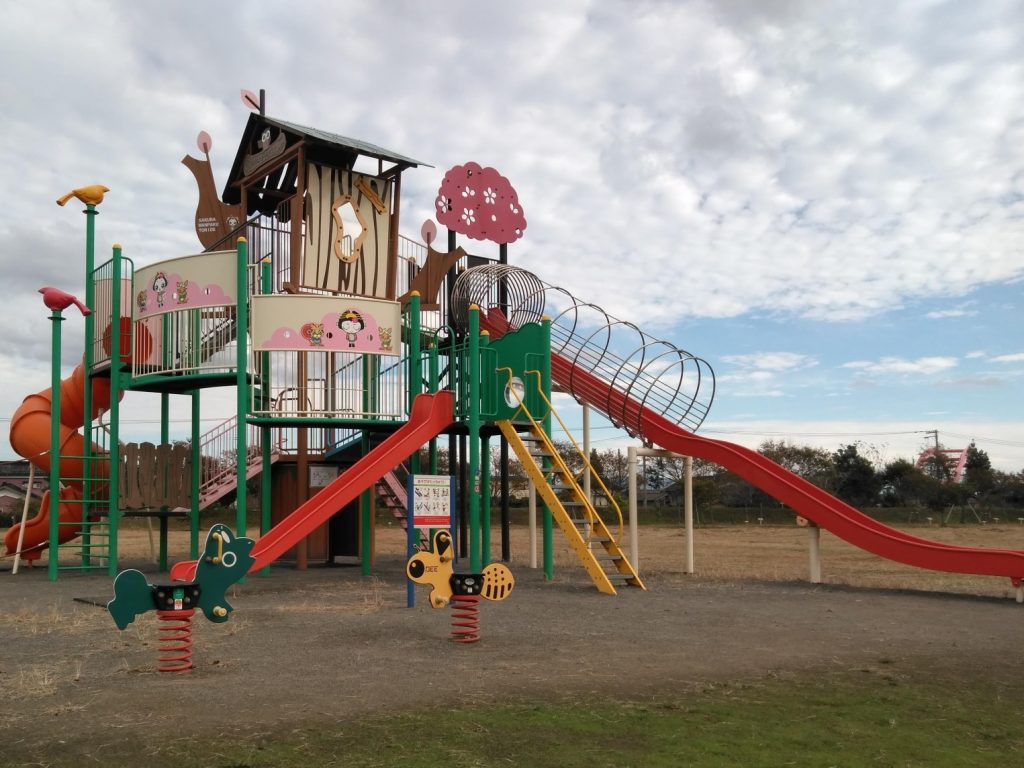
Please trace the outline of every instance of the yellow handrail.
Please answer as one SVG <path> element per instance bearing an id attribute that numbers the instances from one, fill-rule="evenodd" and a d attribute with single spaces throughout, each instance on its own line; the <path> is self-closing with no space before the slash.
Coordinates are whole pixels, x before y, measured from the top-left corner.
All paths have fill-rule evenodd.
<path id="1" fill-rule="evenodd" d="M 591 472 L 591 476 L 596 479 L 616 514 L 618 522 L 618 533 L 616 538 L 621 538 L 623 534 L 624 524 L 622 512 L 613 494 L 596 471 L 582 449 L 573 437 L 567 426 L 557 412 L 552 403 L 545 393 L 542 386 L 543 380 L 541 370 L 527 370 L 525 374 L 536 374 L 538 382 L 538 392 L 548 407 L 548 413 L 555 416 L 566 435 L 583 461 L 585 467 Z M 595 506 L 594 513 L 598 514 Z"/>

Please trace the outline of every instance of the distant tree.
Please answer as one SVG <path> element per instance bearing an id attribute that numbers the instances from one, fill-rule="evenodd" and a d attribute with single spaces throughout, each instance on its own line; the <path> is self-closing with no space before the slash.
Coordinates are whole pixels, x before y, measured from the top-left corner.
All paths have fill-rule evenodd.
<path id="1" fill-rule="evenodd" d="M 890 461 L 879 474 L 880 488 L 880 502 L 886 506 L 905 506 L 918 502 L 916 489 L 920 484 L 921 473 L 910 461 L 901 458 Z"/>
<path id="2" fill-rule="evenodd" d="M 834 456 L 826 450 L 804 445 L 796 445 L 783 441 L 766 440 L 757 448 L 760 453 L 789 471 L 823 488 L 827 488 L 831 481 L 834 468 Z"/>
<path id="3" fill-rule="evenodd" d="M 833 455 L 834 465 L 834 492 L 841 499 L 852 505 L 867 505 L 876 503 L 881 485 L 878 477 L 871 462 L 859 453 L 857 443 L 840 447 Z"/>
<path id="4" fill-rule="evenodd" d="M 998 505 L 1019 509 L 1024 509 L 1024 471 L 1017 473 L 1009 473 L 993 470 L 993 489 L 990 496 Z"/>
<path id="5" fill-rule="evenodd" d="M 985 451 L 980 449 L 972 442 L 967 450 L 964 472 L 963 485 L 968 494 L 979 495 L 987 493 L 992 490 L 995 484 L 995 477 L 989 456 Z"/>
<path id="6" fill-rule="evenodd" d="M 600 453 L 600 461 L 603 468 L 602 478 L 610 490 L 620 493 L 626 492 L 628 488 L 628 459 L 626 454 L 617 449 L 609 449 Z"/>

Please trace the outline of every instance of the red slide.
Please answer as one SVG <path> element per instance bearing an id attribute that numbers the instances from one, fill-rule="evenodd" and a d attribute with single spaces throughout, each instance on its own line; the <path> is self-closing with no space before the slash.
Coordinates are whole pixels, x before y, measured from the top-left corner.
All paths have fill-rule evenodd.
<path id="1" fill-rule="evenodd" d="M 249 571 L 253 572 L 270 564 L 345 506 L 371 487 L 389 471 L 447 428 L 453 420 L 454 399 L 451 392 L 444 391 L 434 394 L 420 394 L 414 401 L 408 422 L 400 428 L 331 483 L 308 500 L 258 540 L 251 553 L 255 560 Z M 171 570 L 171 579 L 189 581 L 194 577 L 197 561 L 184 561 L 175 564 Z"/>
<path id="2" fill-rule="evenodd" d="M 590 373 L 574 367 L 568 360 L 553 355 L 551 376 L 565 387 L 572 381 L 572 394 L 594 405 L 612 403 L 616 413 L 626 413 L 632 423 L 640 422 L 642 435 L 651 442 L 671 451 L 711 461 L 731 471 L 793 509 L 798 513 L 853 545 L 895 561 L 918 567 L 940 571 L 1009 577 L 1018 586 L 1024 574 L 1024 551 L 965 547 L 921 539 L 885 525 L 855 509 L 754 451 L 728 442 L 698 436 L 667 420 L 616 390 Z"/>
<path id="3" fill-rule="evenodd" d="M 60 492 L 59 519 L 63 523 L 59 528 L 59 543 L 64 543 L 78 536 L 80 531 L 74 523 L 81 523 L 83 510 L 82 491 L 84 436 L 77 431 L 84 423 L 85 370 L 83 364 L 79 364 L 68 378 L 62 380 L 60 388 L 61 421 L 59 451 L 61 457 L 60 476 L 69 478 Z M 49 388 L 26 398 L 12 417 L 9 438 L 12 448 L 44 473 L 50 470 L 52 392 Z M 38 514 L 26 521 L 21 556 L 26 562 L 38 559 L 49 542 L 49 490 L 42 498 Z M 109 379 L 94 379 L 92 418 L 110 407 Z M 20 527 L 20 522 L 10 528 L 5 537 L 6 554 L 13 554 L 17 548 Z M 92 464 L 94 478 L 103 479 L 108 467 L 108 461 L 97 461 Z M 99 446 L 94 446 L 93 451 L 102 456 Z"/>

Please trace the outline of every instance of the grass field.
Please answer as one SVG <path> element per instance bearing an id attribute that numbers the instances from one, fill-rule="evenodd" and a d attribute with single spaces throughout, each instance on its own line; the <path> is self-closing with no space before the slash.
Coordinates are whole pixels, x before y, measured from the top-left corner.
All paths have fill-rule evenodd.
<path id="1" fill-rule="evenodd" d="M 909 679 L 883 665 L 824 676 L 769 680 L 755 683 L 706 685 L 677 697 L 637 701 L 569 701 L 539 704 L 496 704 L 377 716 L 283 731 L 265 730 L 245 735 L 138 741 L 136 736 L 104 746 L 96 760 L 111 768 L 138 766 L 143 754 L 147 765 L 240 768 L 330 766 L 415 766 L 419 768 L 477 768 L 483 766 L 523 766 L 561 768 L 704 766 L 900 766 L 906 768 L 1001 768 L 1024 764 L 1024 698 L 1019 680 L 1011 686 L 988 682 L 969 688 L 933 679 Z M 53 768 L 81 765 L 81 758 L 65 763 L 57 750 L 44 763 Z"/>

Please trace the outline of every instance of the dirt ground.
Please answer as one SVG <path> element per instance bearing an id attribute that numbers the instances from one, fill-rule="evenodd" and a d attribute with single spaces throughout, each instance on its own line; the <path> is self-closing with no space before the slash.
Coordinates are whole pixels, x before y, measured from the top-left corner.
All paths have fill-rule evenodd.
<path id="1" fill-rule="evenodd" d="M 157 734 L 165 741 L 201 733 L 268 734 L 316 721 L 335 721 L 366 713 L 502 701 L 536 702 L 591 697 L 634 699 L 684 692 L 709 682 L 878 667 L 960 681 L 1018 678 L 1024 613 L 1008 581 L 926 572 L 889 563 L 822 533 L 823 586 L 807 584 L 807 530 L 753 526 L 699 529 L 695 534 L 696 575 L 683 574 L 684 538 L 680 527 L 640 527 L 640 570 L 649 590 L 623 589 L 617 597 L 602 596 L 591 585 L 556 532 L 556 579 L 550 583 L 528 565 L 526 529 L 514 528 L 512 564 L 518 586 L 506 602 L 481 604 L 481 642 L 467 646 L 450 643 L 450 612 L 430 610 L 421 590 L 415 609 L 405 608 L 403 531 L 380 528 L 374 576 L 363 578 L 358 567 L 274 568 L 271 577 L 252 577 L 231 592 L 232 619 L 220 626 L 195 618 L 194 672 L 183 676 L 156 672 L 157 620 L 149 613 L 120 633 L 102 606 L 112 595 L 107 576 L 69 573 L 50 584 L 42 567 L 11 575 L 9 559 L 0 566 L 0 726 L 0 764 L 42 764 L 57 751 L 78 755 L 82 766 L 101 761 L 105 745 L 124 739 L 139 740 L 141 753 Z M 1015 524 L 912 529 L 916 535 L 968 544 L 1024 549 L 1024 526 Z M 123 564 L 152 572 L 144 530 L 122 535 Z M 185 534 L 175 533 L 171 555 L 185 554 Z"/>

